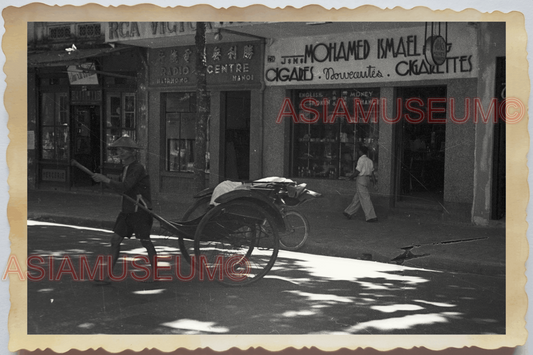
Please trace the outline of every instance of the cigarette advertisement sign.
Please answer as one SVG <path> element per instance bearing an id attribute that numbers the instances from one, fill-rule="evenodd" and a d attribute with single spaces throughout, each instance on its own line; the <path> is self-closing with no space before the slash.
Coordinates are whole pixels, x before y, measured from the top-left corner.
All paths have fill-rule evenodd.
<path id="1" fill-rule="evenodd" d="M 437 79 L 476 78 L 477 70 L 476 28 L 466 23 L 448 23 L 446 36 L 436 35 L 427 30 L 424 22 L 418 26 L 402 28 L 400 24 L 395 30 L 351 33 L 299 38 L 288 38 L 276 41 L 266 48 L 265 81 L 267 85 L 280 85 L 368 83 Z"/>

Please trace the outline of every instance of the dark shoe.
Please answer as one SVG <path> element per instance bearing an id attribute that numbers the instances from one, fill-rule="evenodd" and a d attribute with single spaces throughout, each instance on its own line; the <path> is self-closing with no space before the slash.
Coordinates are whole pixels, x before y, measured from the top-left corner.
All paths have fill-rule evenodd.
<path id="1" fill-rule="evenodd" d="M 343 212 L 343 215 L 349 220 L 351 220 L 352 216 L 345 212 Z"/>
<path id="2" fill-rule="evenodd" d="M 373 218 L 368 220 L 365 222 L 373 223 L 374 222 L 378 222 L 378 219 L 377 218 Z"/>

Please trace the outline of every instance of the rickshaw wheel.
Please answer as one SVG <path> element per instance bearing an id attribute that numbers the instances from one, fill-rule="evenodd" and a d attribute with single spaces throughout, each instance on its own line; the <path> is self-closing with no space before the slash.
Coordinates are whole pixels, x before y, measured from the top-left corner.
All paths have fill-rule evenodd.
<path id="1" fill-rule="evenodd" d="M 209 209 L 210 199 L 211 201 L 211 196 L 209 195 L 197 199 L 193 205 L 189 207 L 181 219 L 177 220 L 184 221 L 190 221 L 201 217 L 205 215 Z M 182 257 L 190 264 L 190 256 L 194 254 L 194 242 L 195 241 L 181 237 L 179 239 L 179 246 Z"/>
<path id="2" fill-rule="evenodd" d="M 307 219 L 303 214 L 298 211 L 294 210 L 290 210 L 285 212 L 284 218 L 285 224 L 285 231 L 282 233 L 280 233 L 280 245 L 282 249 L 294 251 L 301 249 L 304 245 L 309 236 L 309 232 L 310 228 L 309 223 Z"/>
<path id="3" fill-rule="evenodd" d="M 263 208 L 255 202 L 243 199 L 239 199 L 218 205 L 210 210 L 202 219 L 196 230 L 194 241 L 195 261 L 195 266 L 199 273 L 199 279 L 215 280 L 229 286 L 244 286 L 259 280 L 269 272 L 276 260 L 279 249 L 279 236 L 273 217 Z"/>

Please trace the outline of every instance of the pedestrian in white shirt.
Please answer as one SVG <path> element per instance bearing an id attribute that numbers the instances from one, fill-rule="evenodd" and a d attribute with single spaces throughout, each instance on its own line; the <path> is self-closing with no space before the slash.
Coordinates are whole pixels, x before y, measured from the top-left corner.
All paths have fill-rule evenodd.
<path id="1" fill-rule="evenodd" d="M 355 172 L 350 176 L 350 180 L 356 179 L 356 191 L 350 205 L 344 210 L 343 214 L 350 220 L 358 211 L 362 206 L 365 216 L 366 222 L 377 222 L 377 217 L 375 213 L 368 189 L 370 183 L 370 179 L 373 175 L 373 161 L 367 157 L 368 152 L 368 148 L 362 145 L 359 149 L 360 158 L 358 160 Z"/>

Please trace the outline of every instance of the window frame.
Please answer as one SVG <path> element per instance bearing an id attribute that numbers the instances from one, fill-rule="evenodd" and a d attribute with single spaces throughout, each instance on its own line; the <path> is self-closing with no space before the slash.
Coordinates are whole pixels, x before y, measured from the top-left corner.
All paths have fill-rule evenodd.
<path id="1" fill-rule="evenodd" d="M 195 142 L 196 138 L 195 126 L 193 126 L 193 137 L 182 138 L 183 128 L 183 119 L 188 116 L 192 117 L 192 122 L 196 122 L 195 118 L 197 113 L 196 100 L 196 93 L 192 91 L 184 92 L 170 92 L 162 93 L 161 99 L 162 121 L 162 137 L 163 143 L 161 156 L 163 157 L 165 163 L 161 165 L 161 170 L 166 173 L 176 174 L 181 173 L 190 174 L 194 173 Z M 170 103 L 168 101 L 173 95 L 177 98 L 189 95 L 186 107 L 175 105 L 174 109 L 169 108 Z M 177 137 L 173 135 L 169 136 L 170 129 L 169 124 L 171 124 L 170 117 L 175 115 L 177 117 L 173 121 L 179 126 L 173 130 L 178 132 Z M 185 169 L 181 168 L 185 165 Z"/>
<path id="2" fill-rule="evenodd" d="M 106 95 L 106 112 L 104 124 L 104 139 L 106 144 L 106 148 L 116 140 L 121 137 L 127 135 L 136 141 L 137 133 L 137 113 L 136 109 L 137 103 L 136 94 L 133 92 L 108 92 Z M 121 163 L 119 158 L 110 153 L 108 148 L 104 152 L 104 164 L 112 164 L 117 165 Z M 133 103 L 128 105 L 127 99 L 132 99 Z M 113 101 L 118 99 L 118 104 Z M 120 108 L 118 113 L 115 108 Z M 133 123 L 126 124 L 132 121 Z"/>
<path id="3" fill-rule="evenodd" d="M 371 90 L 376 94 L 370 98 L 377 99 L 377 105 L 373 108 L 379 117 L 379 109 L 381 92 L 379 87 L 347 88 L 303 89 L 292 90 L 292 96 L 298 120 L 300 114 L 306 112 L 300 108 L 300 102 L 308 97 L 313 97 L 319 102 L 321 106 L 306 105 L 306 107 L 314 109 L 320 113 L 317 121 L 313 123 L 295 122 L 291 121 L 290 170 L 289 174 L 291 177 L 324 179 L 347 179 L 355 170 L 358 158 L 358 146 L 363 145 L 369 148 L 369 158 L 373 160 L 376 174 L 378 169 L 379 143 L 379 118 L 374 124 L 372 115 L 368 123 L 363 122 L 360 113 L 356 123 L 351 123 L 344 117 L 336 116 L 334 123 L 323 123 L 323 103 L 327 98 L 328 108 L 327 112 L 330 119 L 338 99 L 344 99 L 349 113 L 352 118 L 354 113 L 353 101 L 355 92 L 367 92 Z M 363 103 L 364 114 L 368 114 L 367 110 L 371 107 Z M 312 113 L 307 117 L 312 120 Z"/>
<path id="4" fill-rule="evenodd" d="M 70 132 L 70 113 L 69 92 L 43 92 L 41 95 L 39 129 L 40 133 L 39 140 L 39 160 L 46 162 L 62 162 L 67 163 L 70 159 L 70 141 L 71 137 Z M 50 115 L 52 120 L 45 119 L 45 116 L 48 116 L 46 110 L 48 106 L 45 102 L 48 97 L 52 100 L 51 105 L 52 111 Z M 60 131 L 66 135 L 62 145 L 58 144 L 59 140 Z M 52 138 L 45 139 L 45 132 L 50 132 L 50 128 L 52 132 Z M 50 157 L 46 157 L 45 151 L 52 151 Z M 52 148 L 45 148 L 45 144 L 50 144 Z M 60 150 L 63 150 L 62 157 L 60 160 Z"/>

